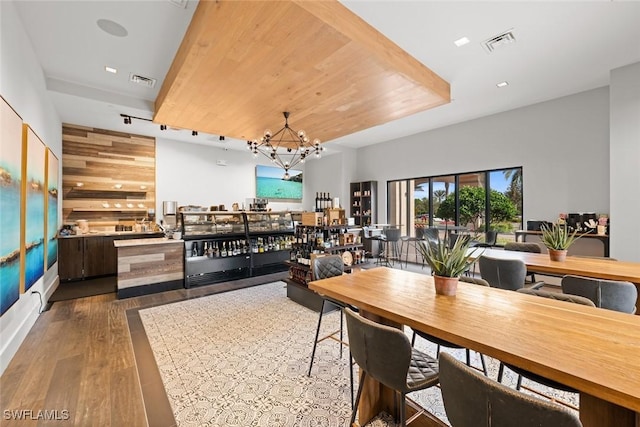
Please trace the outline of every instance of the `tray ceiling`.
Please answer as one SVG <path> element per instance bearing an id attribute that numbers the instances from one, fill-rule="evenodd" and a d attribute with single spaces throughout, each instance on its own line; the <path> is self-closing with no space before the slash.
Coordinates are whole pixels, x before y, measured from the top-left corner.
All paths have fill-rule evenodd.
<path id="1" fill-rule="evenodd" d="M 319 138 L 325 142 L 420 112 L 450 102 L 450 88 L 448 83 L 341 4 L 334 1 L 268 1 L 262 2 L 204 1 L 199 4 L 155 102 L 154 122 L 161 124 L 247 140 L 259 138 L 267 128 L 275 131 L 284 125 L 282 111 L 292 112 L 288 123 L 296 130 L 305 129 L 312 139 Z"/>

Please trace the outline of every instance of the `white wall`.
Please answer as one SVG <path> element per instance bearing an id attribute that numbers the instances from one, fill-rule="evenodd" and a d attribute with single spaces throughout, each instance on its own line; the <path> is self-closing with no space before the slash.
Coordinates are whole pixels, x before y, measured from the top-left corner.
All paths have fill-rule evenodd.
<path id="1" fill-rule="evenodd" d="M 611 256 L 623 260 L 640 262 L 640 232 L 637 219 L 640 215 L 640 191 L 640 62 L 613 70 L 610 75 L 610 119 L 611 123 L 610 136 L 610 154 L 611 170 L 610 179 L 611 217 Z"/>
<path id="2" fill-rule="evenodd" d="M 555 220 L 560 212 L 586 212 L 609 213 L 609 90 L 605 87 L 430 131 L 393 141 L 363 148 L 358 151 L 357 181 L 378 180 L 378 194 L 379 222 L 384 222 L 386 215 L 386 185 L 388 180 L 523 166 L 524 219 Z"/>
<path id="3" fill-rule="evenodd" d="M 156 138 L 156 196 L 157 204 L 156 211 L 158 220 L 162 218 L 162 201 L 177 201 L 180 206 L 187 205 L 209 206 L 223 204 L 229 211 L 235 201 L 241 208 L 248 198 L 255 198 L 255 168 L 257 161 L 248 151 L 226 150 L 220 148 Z M 269 202 L 268 207 L 273 210 L 301 210 L 305 203 L 303 199 L 303 203 L 287 202 Z M 220 166 L 215 163 L 220 159 L 226 162 L 227 166 Z M 307 199 L 306 180 L 304 176 L 305 187 L 303 197 Z M 260 164 L 272 165 L 269 161 L 263 162 L 259 160 Z M 300 164 L 295 168 L 306 170 Z"/>
<path id="4" fill-rule="evenodd" d="M 0 93 L 22 118 L 61 161 L 62 147 L 61 122 L 46 91 L 44 76 L 29 39 L 24 31 L 19 17 L 12 2 L 0 1 Z M 40 307 L 40 297 L 35 291 L 40 293 L 45 303 L 57 285 L 57 262 L 30 289 L 28 293 L 21 295 L 19 300 L 0 318 L 0 373 L 4 371 L 26 335 L 37 319 Z M 58 217 L 62 218 L 60 202 Z"/>

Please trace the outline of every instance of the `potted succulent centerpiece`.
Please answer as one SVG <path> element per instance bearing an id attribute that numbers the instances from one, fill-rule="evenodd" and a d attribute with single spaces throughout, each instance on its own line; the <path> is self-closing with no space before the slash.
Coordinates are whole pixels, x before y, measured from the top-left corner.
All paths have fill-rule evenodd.
<path id="1" fill-rule="evenodd" d="M 541 225 L 542 238 L 542 242 L 548 249 L 551 261 L 563 261 L 565 260 L 568 248 L 582 236 L 577 234 L 577 230 L 569 231 L 566 223 L 562 224 L 554 223 L 551 226 Z"/>
<path id="2" fill-rule="evenodd" d="M 470 249 L 471 240 L 468 238 L 457 238 L 451 245 L 449 240 L 446 236 L 443 240 L 438 236 L 437 240 L 422 242 L 416 246 L 423 257 L 430 267 L 434 276 L 435 289 L 437 294 L 451 296 L 456 295 L 459 277 L 470 267 L 477 258 L 476 253 L 480 248 Z"/>

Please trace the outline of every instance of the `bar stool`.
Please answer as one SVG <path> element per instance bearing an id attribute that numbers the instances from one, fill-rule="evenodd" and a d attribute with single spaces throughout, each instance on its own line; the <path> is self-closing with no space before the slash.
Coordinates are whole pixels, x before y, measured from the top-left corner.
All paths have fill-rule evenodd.
<path id="1" fill-rule="evenodd" d="M 400 260 L 400 255 L 401 253 L 399 244 L 400 240 L 400 228 L 387 228 L 384 232 L 383 239 L 380 240 L 382 248 L 378 258 L 378 264 L 392 267 L 394 263 L 394 260 Z M 402 268 L 402 264 L 400 261 L 400 265 Z"/>

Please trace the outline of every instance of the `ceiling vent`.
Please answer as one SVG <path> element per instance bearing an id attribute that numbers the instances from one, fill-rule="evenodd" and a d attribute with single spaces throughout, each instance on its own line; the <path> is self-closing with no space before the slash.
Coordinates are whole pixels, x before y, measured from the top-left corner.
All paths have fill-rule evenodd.
<path id="1" fill-rule="evenodd" d="M 186 8 L 188 1 L 189 0 L 169 0 L 170 3 L 178 7 L 182 8 Z"/>
<path id="2" fill-rule="evenodd" d="M 129 81 L 136 84 L 150 88 L 154 88 L 156 83 L 156 79 L 151 78 L 131 73 L 130 76 Z"/>
<path id="3" fill-rule="evenodd" d="M 482 43 L 483 48 L 489 53 L 490 53 L 498 49 L 506 47 L 510 44 L 515 43 L 516 39 L 513 33 L 513 28 L 503 33 L 493 37 L 487 40 Z"/>

